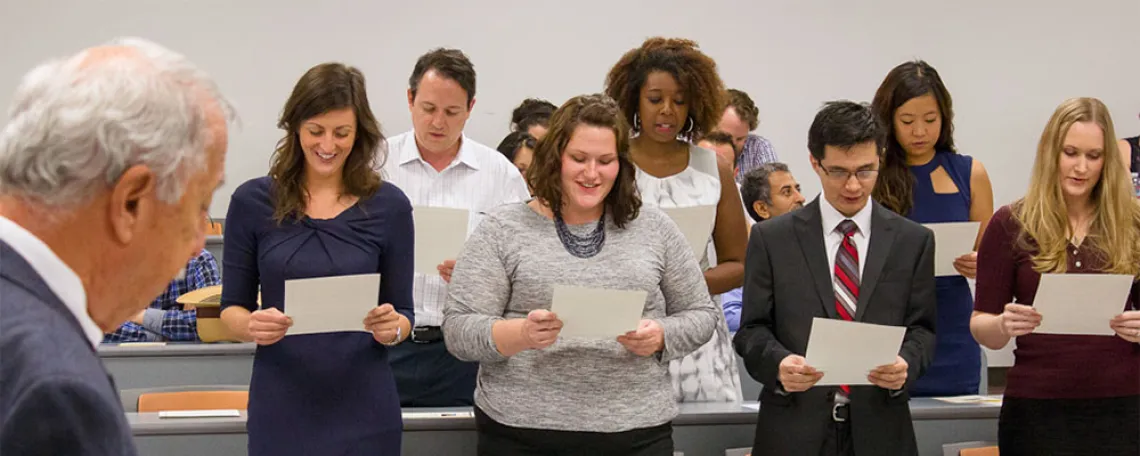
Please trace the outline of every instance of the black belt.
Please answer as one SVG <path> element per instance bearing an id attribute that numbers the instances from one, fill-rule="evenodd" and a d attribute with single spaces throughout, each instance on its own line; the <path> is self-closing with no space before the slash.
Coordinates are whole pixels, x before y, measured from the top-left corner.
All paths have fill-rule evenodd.
<path id="1" fill-rule="evenodd" d="M 413 329 L 410 339 L 415 343 L 424 344 L 439 342 L 443 341 L 443 334 L 441 328 L 438 326 L 418 326 Z"/>
<path id="2" fill-rule="evenodd" d="M 843 423 L 848 421 L 849 417 L 849 405 L 845 403 L 833 403 L 831 415 L 833 421 L 837 423 Z"/>

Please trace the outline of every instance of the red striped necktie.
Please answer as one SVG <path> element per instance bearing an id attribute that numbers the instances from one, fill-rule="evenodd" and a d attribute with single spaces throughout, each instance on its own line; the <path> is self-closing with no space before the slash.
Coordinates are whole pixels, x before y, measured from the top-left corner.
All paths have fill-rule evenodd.
<path id="1" fill-rule="evenodd" d="M 843 235 L 843 239 L 836 253 L 834 271 L 833 286 L 835 294 L 835 308 L 841 319 L 853 322 L 859 294 L 860 278 L 859 259 L 858 252 L 853 242 L 852 237 L 858 227 L 851 219 L 843 220 L 835 229 Z M 849 394 L 850 390 L 848 385 L 839 385 L 844 394 Z"/>

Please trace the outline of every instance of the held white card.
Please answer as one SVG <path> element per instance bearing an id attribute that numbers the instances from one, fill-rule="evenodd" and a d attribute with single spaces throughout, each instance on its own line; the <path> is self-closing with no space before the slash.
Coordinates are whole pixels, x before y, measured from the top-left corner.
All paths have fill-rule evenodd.
<path id="1" fill-rule="evenodd" d="M 554 285 L 553 290 L 553 300 L 551 309 L 564 324 L 559 337 L 570 337 L 600 339 L 610 339 L 637 329 L 643 314 L 647 296 L 647 292 L 643 290 L 615 290 L 562 285 Z"/>
<path id="2" fill-rule="evenodd" d="M 1109 326 L 1110 320 L 1125 310 L 1132 283 L 1132 277 L 1127 275 L 1111 274 L 1042 274 L 1034 301 L 1033 306 L 1042 316 L 1041 324 L 1032 332 L 1044 334 L 1101 335 L 1110 336 L 1116 334 Z"/>
<path id="3" fill-rule="evenodd" d="M 467 236 L 470 213 L 467 209 L 420 206 L 413 206 L 413 215 L 415 230 L 415 244 L 414 271 L 429 276 L 439 276 L 437 266 L 447 260 L 455 260 L 461 251 Z"/>
<path id="4" fill-rule="evenodd" d="M 845 384 L 850 385 L 870 385 L 866 375 L 879 366 L 894 364 L 902 343 L 907 328 L 814 317 L 805 357 L 807 364 L 824 373 L 823 378 L 815 385 L 820 386 Z"/>
<path id="5" fill-rule="evenodd" d="M 363 321 L 367 314 L 377 306 L 381 278 L 379 274 L 354 275 L 285 280 L 285 292 L 284 313 L 293 319 L 293 326 L 287 331 L 287 335 L 353 331 L 366 332 Z"/>
<path id="6" fill-rule="evenodd" d="M 698 261 L 703 257 L 711 235 L 715 221 L 716 206 L 711 205 L 677 208 L 661 208 L 665 213 L 677 224 Z"/>
<path id="7" fill-rule="evenodd" d="M 973 252 L 980 222 L 971 222 L 941 223 L 926 224 L 924 226 L 932 230 L 935 237 L 935 276 L 954 276 L 961 275 L 954 267 L 954 260 L 962 255 Z"/>
<path id="8" fill-rule="evenodd" d="M 241 417 L 240 411 L 236 409 L 212 409 L 210 410 L 171 410 L 159 412 L 159 418 L 212 418 L 235 417 Z"/>

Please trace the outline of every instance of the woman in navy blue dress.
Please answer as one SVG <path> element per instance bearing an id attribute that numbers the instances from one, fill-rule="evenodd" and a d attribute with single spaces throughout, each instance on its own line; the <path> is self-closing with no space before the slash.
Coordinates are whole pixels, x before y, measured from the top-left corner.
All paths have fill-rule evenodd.
<path id="1" fill-rule="evenodd" d="M 952 99 L 936 70 L 924 61 L 914 61 L 899 65 L 888 74 L 874 97 L 873 106 L 888 132 L 884 160 L 873 196 L 881 204 L 918 223 L 980 222 L 979 239 L 993 213 L 992 185 L 981 162 L 956 152 L 952 136 L 953 122 Z M 909 389 L 911 396 L 945 396 L 975 394 L 979 391 L 981 352 L 969 329 L 973 300 L 967 279 L 976 277 L 977 252 L 964 252 L 953 264 L 961 275 L 936 277 L 938 309 L 935 357 L 923 376 L 915 381 Z"/>
<path id="2" fill-rule="evenodd" d="M 402 423 L 398 397 L 385 348 L 408 337 L 412 322 L 413 224 L 410 202 L 399 188 L 381 180 L 374 167 L 384 141 L 366 98 L 364 77 L 357 69 L 339 64 L 321 64 L 309 70 L 297 84 L 282 113 L 279 127 L 288 132 L 277 146 L 269 176 L 247 181 L 233 193 L 225 223 L 222 319 L 240 338 L 257 343 L 250 387 L 248 425 L 249 455 L 400 455 Z M 284 301 L 284 280 L 380 272 L 382 278 L 376 308 L 361 318 L 363 332 L 343 332 L 285 336 L 291 323 Z M 261 311 L 257 305 L 260 288 Z"/>

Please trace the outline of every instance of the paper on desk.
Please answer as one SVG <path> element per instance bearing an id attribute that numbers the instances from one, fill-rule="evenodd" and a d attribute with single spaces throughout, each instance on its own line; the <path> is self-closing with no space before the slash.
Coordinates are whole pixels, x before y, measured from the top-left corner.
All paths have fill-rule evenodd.
<path id="1" fill-rule="evenodd" d="M 600 339 L 614 338 L 638 328 L 646 302 L 647 292 L 643 290 L 615 290 L 562 285 L 554 285 L 553 290 L 553 300 L 551 309 L 564 324 L 559 336 Z"/>
<path id="2" fill-rule="evenodd" d="M 240 417 L 240 411 L 236 409 L 211 409 L 209 410 L 171 410 L 159 412 L 159 418 L 196 418 L 219 417 Z"/>
<path id="3" fill-rule="evenodd" d="M 379 289 L 381 278 L 379 274 L 352 275 L 285 280 L 285 292 L 284 313 L 293 319 L 293 326 L 287 331 L 288 335 L 351 331 L 367 332 L 362 321 L 370 311 L 377 306 Z"/>
<path id="4" fill-rule="evenodd" d="M 406 420 L 409 419 L 422 419 L 426 418 L 430 419 L 441 418 L 471 418 L 475 416 L 472 411 L 458 411 L 454 412 L 402 412 L 402 418 Z"/>
<path id="5" fill-rule="evenodd" d="M 1044 334 L 1095 335 L 1111 336 L 1115 334 L 1109 325 L 1110 320 L 1124 311 L 1133 281 L 1132 276 L 1116 274 L 1042 274 L 1034 301 L 1033 306 L 1042 316 L 1041 324 L 1032 332 Z"/>
<path id="6" fill-rule="evenodd" d="M 937 400 L 948 403 L 957 404 L 992 404 L 1001 405 L 1003 400 L 1003 395 L 989 395 L 985 396 L 979 395 L 966 395 L 964 396 L 942 397 L 936 397 Z"/>
<path id="7" fill-rule="evenodd" d="M 807 364 L 825 373 L 816 386 L 848 384 L 846 385 L 870 385 L 866 375 L 879 366 L 895 364 L 902 342 L 906 328 L 815 317 L 814 318 L 805 356 Z"/>
<path id="8" fill-rule="evenodd" d="M 939 223 L 926 224 L 924 226 L 932 230 L 935 237 L 935 276 L 954 276 L 961 275 L 953 266 L 955 259 L 974 250 L 980 222 L 971 222 Z"/>
<path id="9" fill-rule="evenodd" d="M 415 249 L 414 268 L 415 272 L 431 276 L 439 276 L 437 266 L 445 260 L 454 260 L 459 255 L 466 240 L 470 215 L 469 210 L 441 207 L 413 206 L 413 216 L 415 228 Z"/>
<path id="10" fill-rule="evenodd" d="M 716 205 L 704 205 L 679 208 L 661 208 L 665 213 L 677 224 L 698 260 L 703 258 L 714 226 L 716 209 Z"/>

